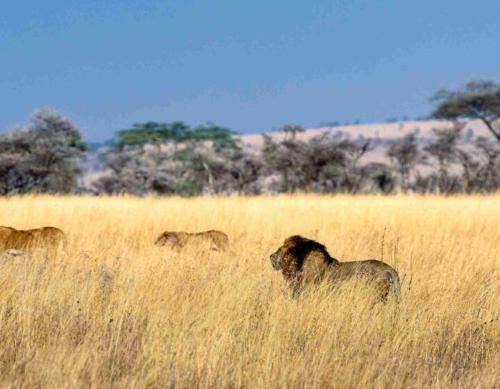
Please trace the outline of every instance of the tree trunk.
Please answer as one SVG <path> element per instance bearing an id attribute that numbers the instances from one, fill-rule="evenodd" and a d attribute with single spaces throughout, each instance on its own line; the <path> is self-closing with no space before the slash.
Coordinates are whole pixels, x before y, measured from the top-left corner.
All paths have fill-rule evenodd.
<path id="1" fill-rule="evenodd" d="M 493 123 L 484 117 L 480 117 L 483 122 L 498 141 L 500 142 L 500 131 L 498 131 L 494 128 Z"/>
<path id="2" fill-rule="evenodd" d="M 207 163 L 203 161 L 202 164 L 207 173 L 208 177 L 208 182 L 209 186 L 210 194 L 215 194 L 214 185 L 214 181 L 212 173 L 210 168 Z"/>

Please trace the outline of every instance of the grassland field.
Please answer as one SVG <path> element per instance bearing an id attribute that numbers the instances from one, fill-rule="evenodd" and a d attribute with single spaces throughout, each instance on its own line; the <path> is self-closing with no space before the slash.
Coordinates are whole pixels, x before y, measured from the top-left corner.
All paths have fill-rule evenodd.
<path id="1" fill-rule="evenodd" d="M 184 388 L 500 388 L 500 194 L 488 196 L 452 197 L 426 196 L 323 196 L 313 195 L 212 198 L 166 198 L 33 196 L 0 198 L 0 224 L 21 229 L 51 225 L 63 229 L 69 237 L 68 247 L 55 258 L 42 254 L 0 257 L 0 387 L 87 388 L 91 387 Z M 333 292 L 325 285 L 310 290 L 299 298 L 292 299 L 281 274 L 273 270 L 268 257 L 288 235 L 301 234 L 325 244 L 332 255 L 341 260 L 379 258 L 398 269 L 402 282 L 401 303 L 375 304 L 368 290 L 358 285 L 344 285 Z M 175 253 L 152 245 L 157 235 L 166 230 L 200 231 L 217 228 L 229 234 L 232 246 L 224 253 L 196 250 Z"/>

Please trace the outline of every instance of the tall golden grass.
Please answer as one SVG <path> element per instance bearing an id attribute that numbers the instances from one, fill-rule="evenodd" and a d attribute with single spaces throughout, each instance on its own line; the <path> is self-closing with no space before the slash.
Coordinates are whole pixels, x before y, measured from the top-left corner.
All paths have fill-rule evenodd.
<path id="1" fill-rule="evenodd" d="M 500 195 L 481 197 L 356 196 L 297 196 L 291 197 L 164 199 L 153 198 L 17 197 L 0 199 L 0 224 L 29 229 L 49 224 L 64 229 L 69 237 L 69 247 L 56 258 L 47 258 L 44 253 L 14 257 L 3 255 L 0 261 L 0 382 L 3 387 L 211 387 L 274 388 L 281 387 L 394 388 L 448 387 L 452 388 L 500 387 Z M 269 255 L 290 234 L 301 234 L 324 243 L 332 255 L 342 260 L 380 258 L 397 268 L 402 278 L 402 298 L 400 303 L 375 304 L 366 289 L 344 287 L 334 293 L 321 287 L 293 300 L 282 278 L 270 265 Z M 154 238 L 164 230 L 196 231 L 218 228 L 228 233 L 233 244 L 227 253 L 193 252 L 176 254 L 153 246 Z"/>

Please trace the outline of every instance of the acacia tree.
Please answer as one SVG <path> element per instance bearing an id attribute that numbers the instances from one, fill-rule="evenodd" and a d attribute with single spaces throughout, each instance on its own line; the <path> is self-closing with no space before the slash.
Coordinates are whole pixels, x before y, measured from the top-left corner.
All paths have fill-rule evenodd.
<path id="1" fill-rule="evenodd" d="M 500 189 L 500 147 L 488 139 L 480 137 L 474 141 L 470 150 L 458 149 L 458 158 L 463 170 L 464 189 L 466 193 L 481 192 L 491 192 Z"/>
<path id="2" fill-rule="evenodd" d="M 0 193 L 60 192 L 65 193 L 75 191 L 77 187 L 77 178 L 80 172 L 78 164 L 79 158 L 86 147 L 82 139 L 80 131 L 70 120 L 55 112 L 48 110 L 39 110 L 31 117 L 31 123 L 28 127 L 15 129 L 5 135 L 0 135 Z"/>
<path id="3" fill-rule="evenodd" d="M 478 189 L 484 191 L 497 191 L 500 187 L 500 145 L 495 145 L 481 137 L 476 139 L 474 143 L 476 150 L 479 150 L 480 167 L 478 170 L 478 178 L 480 181 L 480 185 L 478 185 Z"/>
<path id="4" fill-rule="evenodd" d="M 277 173 L 280 177 L 280 186 L 278 191 L 282 192 L 291 193 L 295 192 L 300 186 L 299 178 L 300 166 L 299 143 L 295 140 L 285 140 L 281 142 L 275 142 L 271 136 L 263 134 L 263 140 L 264 140 L 261 152 L 265 165 L 265 173 L 272 175 Z"/>
<path id="5" fill-rule="evenodd" d="M 303 126 L 295 124 L 284 124 L 280 129 L 280 131 L 284 133 L 286 138 L 290 137 L 293 140 L 295 140 L 298 133 L 302 133 L 305 132 L 305 128 Z"/>
<path id="6" fill-rule="evenodd" d="M 360 168 L 362 175 L 368 183 L 368 188 L 367 188 L 369 192 L 378 192 L 386 194 L 393 192 L 396 187 L 396 181 L 393 170 L 391 167 L 384 163 L 376 162 L 372 162 L 365 165 Z"/>
<path id="7" fill-rule="evenodd" d="M 110 173 L 102 177 L 93 184 L 94 187 L 98 192 L 111 194 L 124 193 L 130 193 L 138 195 L 142 195 L 152 192 L 160 194 L 172 194 L 176 192 L 175 167 L 168 163 L 166 154 L 155 148 L 148 149 L 142 146 L 128 146 L 121 150 L 111 150 L 107 157 L 106 166 Z"/>
<path id="8" fill-rule="evenodd" d="M 292 193 L 298 190 L 306 191 L 333 192 L 341 191 L 350 192 L 355 192 L 360 189 L 365 178 L 364 170 L 359 167 L 359 162 L 362 157 L 370 148 L 369 142 L 360 144 L 347 140 L 336 141 L 328 133 L 319 136 L 313 137 L 306 141 L 293 139 L 286 139 L 280 142 L 275 142 L 270 136 L 264 135 L 264 144 L 261 150 L 268 174 L 279 174 L 281 181 L 280 191 Z"/>
<path id="9" fill-rule="evenodd" d="M 354 142 L 347 140 L 343 140 L 337 144 L 337 147 L 344 157 L 344 163 L 343 170 L 346 190 L 350 193 L 357 193 L 361 188 L 365 179 L 365 170 L 360 167 L 359 163 L 361 159 L 368 151 L 373 150 L 370 141 L 364 141 L 361 143 Z"/>
<path id="10" fill-rule="evenodd" d="M 480 119 L 494 136 L 499 143 L 500 141 L 500 129 L 497 125 L 497 121 L 500 117 L 500 85 L 491 81 L 470 81 L 463 87 L 454 91 L 442 90 L 436 93 L 432 99 L 437 104 L 432 114 L 435 118 L 454 119 L 466 118 L 469 119 Z"/>
<path id="11" fill-rule="evenodd" d="M 411 172 L 415 169 L 417 165 L 425 162 L 425 157 L 420 151 L 415 133 L 411 133 L 392 143 L 386 153 L 389 158 L 396 164 L 398 172 L 401 178 L 403 191 L 407 191 L 409 188 L 409 179 Z"/>
<path id="12" fill-rule="evenodd" d="M 241 147 L 230 129 L 210 123 L 191 128 L 179 122 L 167 123 L 156 123 L 151 122 L 136 125 L 131 129 L 119 131 L 117 145 L 108 158 L 107 166 L 112 174 L 102 177 L 94 185 L 98 191 L 109 193 L 124 192 L 139 194 L 153 193 L 162 194 L 198 195 L 204 193 L 221 193 L 236 185 L 231 178 L 234 168 L 231 163 L 237 153 L 241 153 Z M 241 186 L 243 181 L 241 174 L 238 178 Z"/>
<path id="13" fill-rule="evenodd" d="M 239 194 L 251 194 L 255 195 L 260 193 L 262 189 L 259 181 L 261 178 L 263 170 L 263 164 L 260 158 L 244 152 L 241 152 L 234 155 L 228 162 L 229 174 L 228 184 L 232 188 Z"/>
<path id="14" fill-rule="evenodd" d="M 437 170 L 438 170 L 436 178 L 437 186 L 440 192 L 448 193 L 458 191 L 459 179 L 460 178 L 450 172 L 450 168 L 452 164 L 458 162 L 459 152 L 458 144 L 464 125 L 459 123 L 454 123 L 454 126 L 450 128 L 438 129 L 433 129 L 436 138 L 428 145 L 423 149 L 438 161 L 438 165 Z"/>

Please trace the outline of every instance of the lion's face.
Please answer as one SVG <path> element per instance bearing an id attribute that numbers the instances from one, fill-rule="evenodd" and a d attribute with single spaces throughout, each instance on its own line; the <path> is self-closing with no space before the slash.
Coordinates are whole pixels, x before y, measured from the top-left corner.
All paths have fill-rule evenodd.
<path id="1" fill-rule="evenodd" d="M 166 246 L 170 248 L 174 248 L 179 245 L 179 237 L 174 233 L 166 232 L 168 233 L 163 233 L 157 240 L 155 243 L 156 245 L 161 247 Z"/>
<path id="2" fill-rule="evenodd" d="M 283 243 L 284 244 L 270 256 L 271 264 L 275 270 L 283 270 L 284 267 L 289 267 L 283 263 L 285 256 L 290 256 L 291 252 L 294 248 L 299 247 L 305 243 L 303 242 L 309 242 L 309 240 L 301 236 L 297 235 L 294 235 L 287 238 Z M 292 254 L 292 258 L 293 257 L 297 256 Z"/>
<path id="3" fill-rule="evenodd" d="M 282 262 L 285 251 L 284 247 L 280 247 L 277 251 L 270 255 L 270 259 L 272 266 L 275 270 L 281 270 L 282 268 Z"/>

